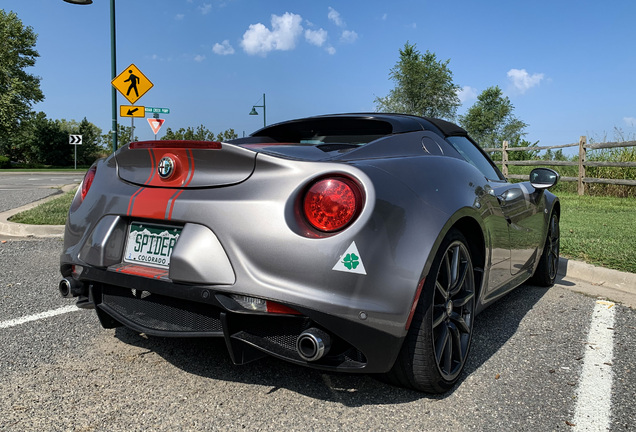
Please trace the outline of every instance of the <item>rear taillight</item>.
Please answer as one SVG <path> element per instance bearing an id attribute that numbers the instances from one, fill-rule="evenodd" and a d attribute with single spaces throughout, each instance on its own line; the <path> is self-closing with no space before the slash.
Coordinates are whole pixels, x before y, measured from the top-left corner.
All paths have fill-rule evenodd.
<path id="1" fill-rule="evenodd" d="M 96 166 L 92 166 L 85 175 L 81 188 L 81 200 L 83 201 L 85 197 L 92 185 L 92 183 L 96 174 Z"/>
<path id="2" fill-rule="evenodd" d="M 303 212 L 308 223 L 314 228 L 320 231 L 329 233 L 341 230 L 353 222 L 360 212 L 363 204 L 362 193 L 357 183 L 351 179 L 344 177 L 331 177 L 320 179 L 310 186 L 303 199 Z"/>

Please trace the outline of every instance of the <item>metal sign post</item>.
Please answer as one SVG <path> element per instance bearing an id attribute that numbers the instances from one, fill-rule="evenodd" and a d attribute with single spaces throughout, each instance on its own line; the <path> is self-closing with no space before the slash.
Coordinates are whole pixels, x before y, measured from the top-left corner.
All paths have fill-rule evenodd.
<path id="1" fill-rule="evenodd" d="M 82 135 L 75 134 L 71 134 L 70 136 L 69 134 L 69 144 L 73 145 L 74 147 L 74 169 L 77 169 L 77 146 L 82 144 Z"/>

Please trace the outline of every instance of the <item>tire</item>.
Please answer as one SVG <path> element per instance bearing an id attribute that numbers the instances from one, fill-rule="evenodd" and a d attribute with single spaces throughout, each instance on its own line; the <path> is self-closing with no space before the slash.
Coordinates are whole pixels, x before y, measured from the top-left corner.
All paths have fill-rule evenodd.
<path id="1" fill-rule="evenodd" d="M 451 389 L 459 379 L 466 362 L 472 337 L 475 308 L 475 277 L 469 248 L 465 237 L 457 230 L 451 230 L 442 242 L 425 281 L 411 325 L 395 364 L 385 377 L 391 383 L 429 393 L 444 393 Z"/>
<path id="2" fill-rule="evenodd" d="M 543 287 L 550 287 L 554 285 L 557 276 L 558 270 L 560 247 L 560 237 L 559 218 L 557 214 L 553 213 L 551 214 L 545 245 L 538 265 L 533 276 L 529 281 L 531 284 Z"/>

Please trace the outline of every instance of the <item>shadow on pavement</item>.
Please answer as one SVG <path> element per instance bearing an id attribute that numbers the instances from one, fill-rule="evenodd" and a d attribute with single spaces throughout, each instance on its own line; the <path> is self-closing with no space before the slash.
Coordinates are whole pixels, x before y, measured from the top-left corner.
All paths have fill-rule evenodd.
<path id="1" fill-rule="evenodd" d="M 547 289 L 523 285 L 496 302 L 476 318 L 471 352 L 463 375 L 455 389 L 443 395 L 431 395 L 388 385 L 367 374 L 328 373 L 295 365 L 269 357 L 248 364 L 237 366 L 231 363 L 223 338 L 165 338 L 145 336 L 123 327 L 116 329 L 115 336 L 122 342 L 153 351 L 179 369 L 205 378 L 271 387 L 270 394 L 282 388 L 316 399 L 337 402 L 349 407 L 355 407 L 367 405 L 406 403 L 425 398 L 433 400 L 449 397 L 462 383 L 465 378 L 475 371 L 499 350 L 516 332 L 522 319 L 546 293 Z"/>

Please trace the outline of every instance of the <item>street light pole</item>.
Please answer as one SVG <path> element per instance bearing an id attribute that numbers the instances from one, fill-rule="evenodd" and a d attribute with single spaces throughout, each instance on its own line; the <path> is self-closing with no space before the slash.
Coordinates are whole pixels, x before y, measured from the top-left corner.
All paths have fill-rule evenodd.
<path id="1" fill-rule="evenodd" d="M 117 76 L 116 59 L 116 42 L 115 9 L 115 0 L 110 0 L 110 22 L 111 44 L 111 81 Z M 117 98 L 116 89 L 111 86 L 112 96 L 112 124 L 111 128 L 112 142 L 112 147 L 114 153 L 117 149 Z M 85 5 L 89 5 L 93 3 L 93 0 L 64 0 L 64 1 L 72 4 Z"/>
<path id="2" fill-rule="evenodd" d="M 253 105 L 252 109 L 249 115 L 258 115 L 258 113 L 255 108 L 260 107 L 258 108 L 263 108 L 263 113 L 264 127 L 266 127 L 266 108 L 265 93 L 263 93 L 263 98 L 262 96 L 263 101 L 263 105 Z"/>
<path id="3" fill-rule="evenodd" d="M 115 0 L 110 0 L 110 20 L 111 42 L 111 81 L 116 78 L 117 74 L 116 61 L 116 37 L 115 14 Z M 112 136 L 112 143 L 113 153 L 117 151 L 117 133 L 118 129 L 117 120 L 117 96 L 115 87 L 111 85 L 111 96 L 112 128 L 111 132 Z"/>

